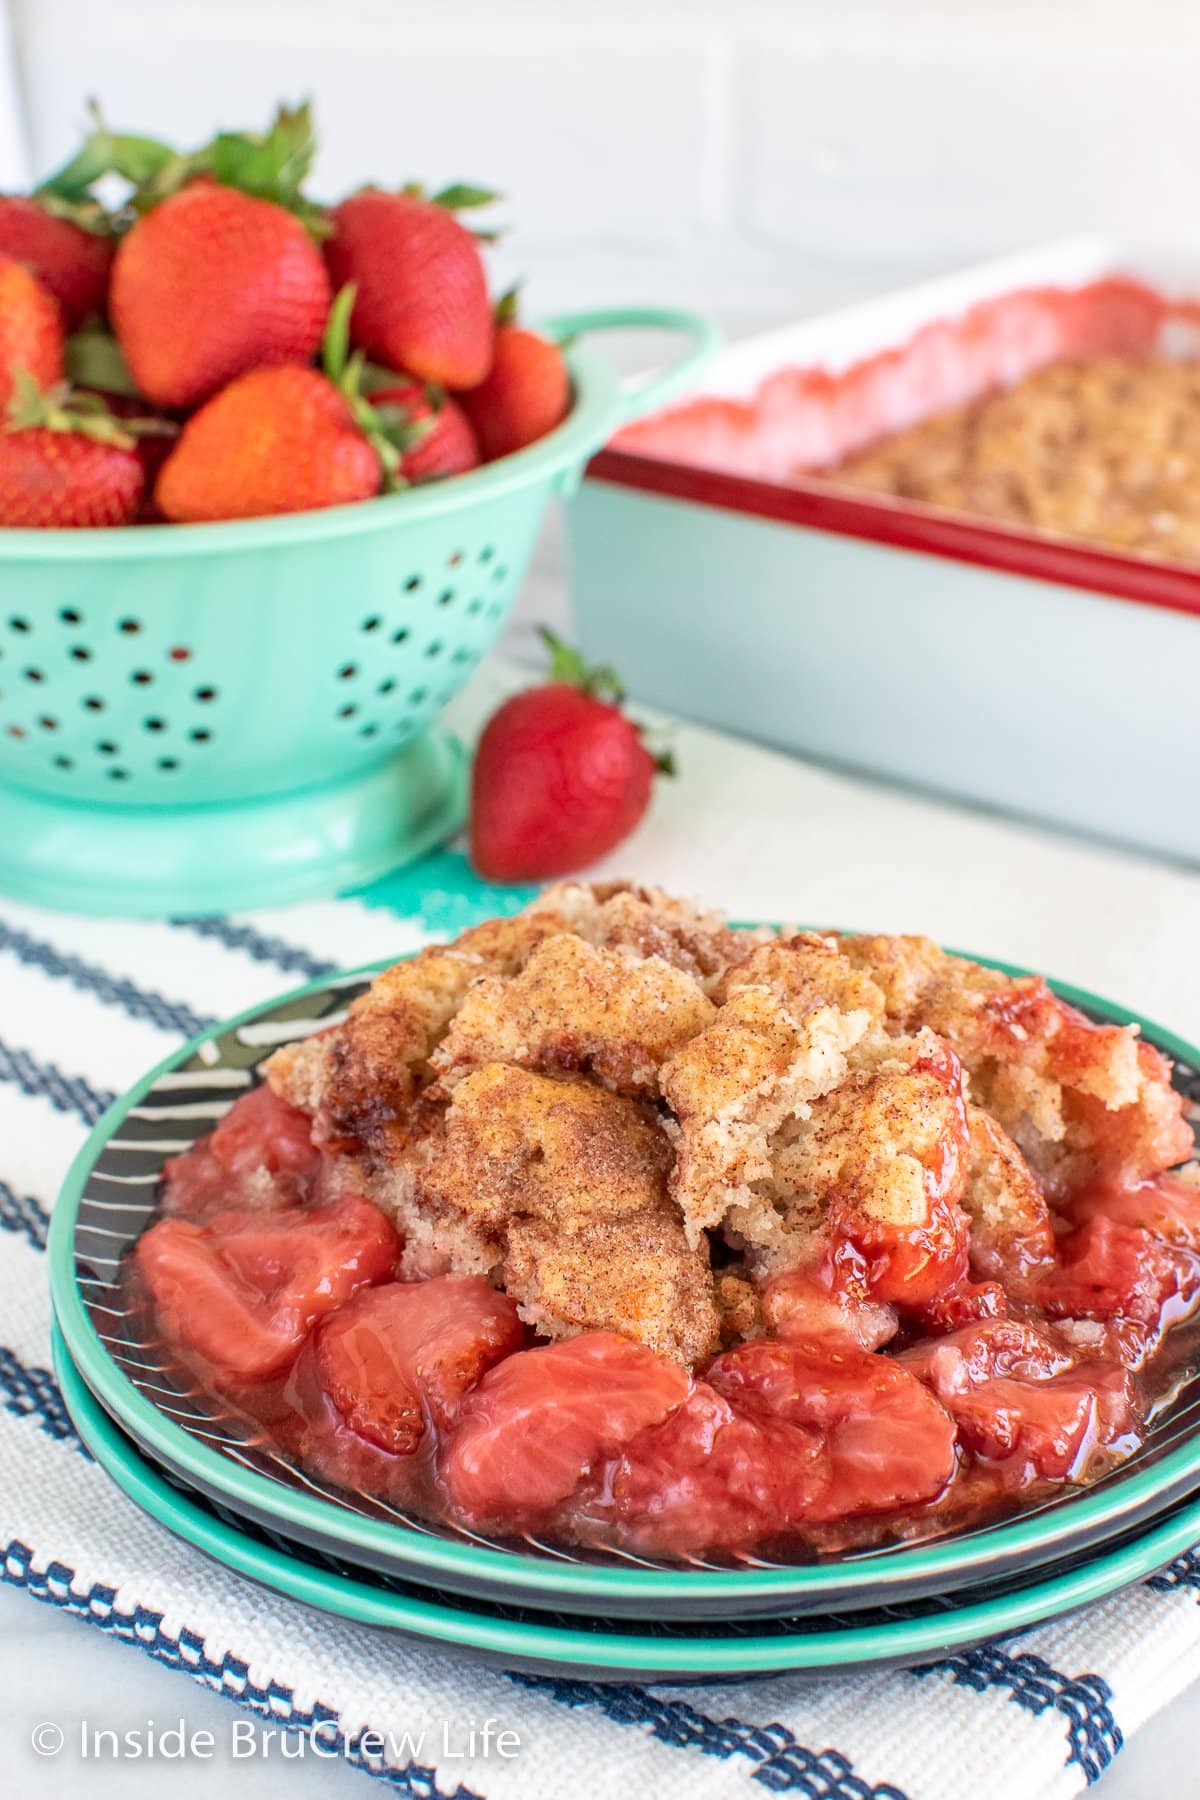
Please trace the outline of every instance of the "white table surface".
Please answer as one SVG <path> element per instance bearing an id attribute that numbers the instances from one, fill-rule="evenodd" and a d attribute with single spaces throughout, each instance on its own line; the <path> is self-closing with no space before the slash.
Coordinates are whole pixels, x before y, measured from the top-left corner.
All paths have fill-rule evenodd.
<path id="1" fill-rule="evenodd" d="M 1188 1036 L 1200 1039 L 1200 874 L 852 778 L 682 725 L 675 734 L 680 778 L 660 785 L 651 814 L 632 840 L 603 866 L 604 873 L 631 873 L 724 905 L 733 915 L 926 932 L 941 941 L 1035 967 L 1124 1002 Z M 360 1774 L 338 1764 L 287 1763 L 268 1757 L 186 1763 L 80 1763 L 69 1734 L 83 1716 L 117 1727 L 178 1722 L 228 1735 L 232 1707 L 171 1671 L 18 1593 L 0 1587 L 0 1790 L 18 1797 L 74 1793 L 83 1777 L 94 1800 L 135 1800 L 169 1785 L 173 1799 L 217 1792 L 235 1797 L 323 1796 L 363 1789 Z M 1105 1800 L 1149 1800 L 1180 1791 L 1200 1716 L 1200 1693 L 1194 1688 L 1139 1734 L 1097 1786 Z M 563 603 L 553 562 L 542 561 L 521 605 L 523 618 L 562 618 Z M 492 706 L 507 677 L 495 669 L 483 671 L 456 710 L 466 729 Z M 29 1733 L 38 1722 L 60 1723 L 70 1739 L 61 1757 L 39 1760 L 29 1747 Z"/>

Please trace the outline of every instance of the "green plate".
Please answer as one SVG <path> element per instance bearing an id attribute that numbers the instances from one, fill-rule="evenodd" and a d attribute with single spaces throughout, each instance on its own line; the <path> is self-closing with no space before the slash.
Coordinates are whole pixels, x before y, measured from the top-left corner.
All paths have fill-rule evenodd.
<path id="1" fill-rule="evenodd" d="M 211 1128 L 274 1047 L 332 1020 L 371 979 L 369 969 L 312 983 L 195 1038 L 140 1081 L 102 1118 L 74 1163 L 54 1211 L 49 1245 L 52 1295 L 71 1356 L 103 1406 L 155 1462 L 248 1521 L 283 1532 L 294 1542 L 396 1578 L 425 1582 L 485 1601 L 654 1619 L 796 1615 L 906 1602 L 1020 1574 L 1103 1543 L 1142 1524 L 1200 1486 L 1200 1381 L 1186 1387 L 1134 1457 L 1090 1488 L 1064 1489 L 1058 1497 L 1013 1519 L 919 1544 L 896 1544 L 835 1559 L 787 1565 L 754 1558 L 681 1567 L 613 1553 L 586 1557 L 527 1539 L 513 1543 L 428 1523 L 331 1485 L 291 1465 L 247 1428 L 172 1376 L 123 1310 L 111 1287 L 121 1257 L 151 1217 L 161 1165 Z M 1178 1083 L 1200 1098 L 1200 1051 L 1126 1010 L 1059 983 L 1055 992 L 1097 1018 L 1141 1024 L 1145 1035 L 1178 1062 Z"/>
<path id="2" fill-rule="evenodd" d="M 964 1606 L 932 1600 L 841 1619 L 781 1618 L 756 1629 L 738 1621 L 696 1626 L 661 1624 L 657 1630 L 621 1620 L 592 1619 L 489 1604 L 352 1572 L 260 1531 L 167 1479 L 118 1428 L 84 1382 L 56 1331 L 53 1357 L 64 1400 L 84 1442 L 112 1479 L 140 1509 L 217 1562 L 276 1593 L 352 1622 L 386 1629 L 452 1654 L 540 1674 L 667 1684 L 785 1673 L 820 1678 L 927 1662 L 995 1636 L 1032 1628 L 1154 1575 L 1200 1538 L 1200 1500 L 1183 1503 L 1166 1519 L 1121 1545 L 1051 1578 Z"/>

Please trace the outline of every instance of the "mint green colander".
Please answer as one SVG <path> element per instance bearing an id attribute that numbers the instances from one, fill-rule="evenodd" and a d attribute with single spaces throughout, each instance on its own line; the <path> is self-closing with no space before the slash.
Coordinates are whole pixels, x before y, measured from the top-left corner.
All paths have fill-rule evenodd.
<path id="1" fill-rule="evenodd" d="M 587 458 L 621 422 L 682 388 L 715 345 L 711 326 L 689 312 L 636 308 L 560 316 L 542 328 L 561 342 L 600 329 L 632 327 L 681 331 L 691 342 L 682 361 L 628 391 L 610 366 L 573 342 L 567 350 L 575 402 L 565 423 L 534 446 L 466 476 L 352 506 L 245 522 L 78 531 L 0 530 L 0 889 L 23 899 L 79 911 L 152 915 L 276 904 L 365 882 L 432 846 L 460 824 L 464 812 L 465 760 L 460 745 L 432 724 L 495 640 L 517 594 L 548 497 L 571 490 Z"/>

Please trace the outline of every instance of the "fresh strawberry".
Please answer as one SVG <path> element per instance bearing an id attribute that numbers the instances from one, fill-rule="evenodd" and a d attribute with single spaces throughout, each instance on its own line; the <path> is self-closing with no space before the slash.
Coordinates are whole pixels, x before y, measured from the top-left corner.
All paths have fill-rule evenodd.
<path id="1" fill-rule="evenodd" d="M 379 362 L 453 389 L 476 386 L 487 373 L 491 358 L 492 324 L 484 267 L 475 238 L 456 218 L 451 204 L 479 203 L 486 197 L 480 193 L 451 191 L 431 201 L 411 192 L 389 193 L 369 187 L 342 201 L 329 215 L 331 230 L 324 252 L 336 287 L 355 282 L 358 291 L 352 324 L 352 339 Z"/>
<path id="2" fill-rule="evenodd" d="M 669 763 L 651 756 L 636 725 L 620 710 L 621 691 L 611 670 L 588 670 L 580 657 L 543 630 L 542 635 L 552 654 L 551 681 L 511 698 L 492 716 L 481 737 L 474 764 L 470 828 L 470 858 L 477 872 L 486 879 L 512 882 L 562 875 L 586 866 L 612 849 L 632 831 L 647 809 L 656 768 L 671 773 Z"/>
<path id="3" fill-rule="evenodd" d="M 498 305 L 491 369 L 481 384 L 461 394 L 461 404 L 473 424 L 484 459 L 490 461 L 524 448 L 547 434 L 565 419 L 571 404 L 570 378 L 560 347 L 515 322 L 515 296 L 509 294 Z"/>
<path id="4" fill-rule="evenodd" d="M 367 498 L 379 492 L 384 477 L 378 455 L 356 422 L 350 402 L 325 375 L 315 369 L 289 366 L 256 369 L 235 379 L 188 420 L 158 479 L 154 497 L 168 520 L 187 522 L 253 517 L 325 507 Z"/>
<path id="5" fill-rule="evenodd" d="M 473 427 L 460 406 L 449 394 L 434 398 L 424 384 L 412 380 L 373 389 L 369 400 L 386 424 L 394 418 L 402 427 L 407 426 L 412 442 L 401 452 L 398 474 L 406 482 L 415 484 L 472 470 L 480 465 L 481 459 Z"/>
<path id="6" fill-rule="evenodd" d="M 0 431 L 0 527 L 89 527 L 126 525 L 134 520 L 145 489 L 145 474 L 133 432 L 124 430 L 101 403 L 88 396 L 67 397 L 58 390 L 42 395 L 27 376 L 21 375 L 10 406 L 7 427 Z"/>
<path id="7" fill-rule="evenodd" d="M 73 329 L 90 316 L 103 313 L 114 247 L 113 238 L 100 229 L 87 229 L 70 218 L 59 216 L 37 197 L 0 196 L 0 254 L 25 264 L 60 305 L 67 329 Z M 98 222 L 105 216 L 96 208 Z"/>
<path id="8" fill-rule="evenodd" d="M 238 376 L 267 365 L 306 363 L 318 348 L 329 311 L 330 287 L 321 255 L 301 221 L 276 204 L 202 178 L 157 205 L 135 224 L 116 252 L 109 307 L 120 344 L 140 391 L 156 405 L 183 410 L 201 403 Z"/>
<path id="9" fill-rule="evenodd" d="M 57 303 L 39 281 L 20 263 L 7 256 L 0 256 L 0 408 L 7 404 L 14 390 L 14 376 L 23 371 L 39 389 L 50 389 L 62 381 L 64 343 L 61 314 Z"/>

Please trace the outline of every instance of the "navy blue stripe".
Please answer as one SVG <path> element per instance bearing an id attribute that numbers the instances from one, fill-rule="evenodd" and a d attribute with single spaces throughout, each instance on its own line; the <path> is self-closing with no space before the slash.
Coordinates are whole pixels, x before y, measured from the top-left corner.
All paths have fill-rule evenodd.
<path id="1" fill-rule="evenodd" d="M 1011 1699 L 1024 1710 L 1038 1716 L 1052 1708 L 1061 1714 L 1067 1723 L 1068 1764 L 1078 1764 L 1089 1785 L 1098 1779 L 1122 1747 L 1124 1737 L 1111 1709 L 1112 1692 L 1107 1682 L 1095 1672 L 1072 1677 L 1058 1670 L 1034 1653 L 1010 1654 L 1001 1643 L 981 1646 L 911 1671 L 917 1678 L 944 1672 L 956 1683 L 981 1692 L 991 1688 L 1007 1688 Z"/>
<path id="2" fill-rule="evenodd" d="M 343 1759 L 413 1800 L 484 1800 L 478 1792 L 460 1785 L 449 1791 L 437 1785 L 437 1770 L 414 1762 L 401 1769 L 372 1767 L 361 1746 L 368 1732 L 342 1738 L 339 1711 L 319 1701 L 309 1710 L 296 1704 L 294 1688 L 276 1680 L 260 1684 L 250 1679 L 250 1664 L 227 1651 L 219 1662 L 208 1656 L 203 1636 L 185 1627 L 175 1637 L 163 1629 L 164 1614 L 143 1606 L 123 1613 L 116 1606 L 117 1589 L 98 1582 L 83 1590 L 76 1587 L 76 1572 L 62 1562 L 51 1562 L 44 1571 L 35 1570 L 33 1550 L 18 1540 L 12 1540 L 4 1551 L 3 1582 L 22 1589 L 39 1601 L 67 1611 L 124 1642 L 134 1644 L 155 1661 L 185 1674 L 273 1724 L 308 1733 L 322 1727 L 321 1737 L 329 1743 L 344 1743 Z"/>
<path id="3" fill-rule="evenodd" d="M 0 1043 L 0 1081 L 12 1083 L 28 1096 L 47 1098 L 58 1113 L 78 1113 L 88 1125 L 94 1124 L 113 1102 L 115 1095 L 108 1091 L 95 1089 L 84 1077 L 66 1075 L 53 1064 L 40 1062 L 27 1051 Z"/>
<path id="4" fill-rule="evenodd" d="M 25 966 L 36 968 L 52 978 L 65 980 L 74 988 L 162 1030 L 190 1037 L 214 1022 L 211 1017 L 197 1013 L 185 1003 L 171 1000 L 126 978 L 114 976 L 102 968 L 9 926 L 0 919 L 0 951 L 6 951 Z"/>
<path id="5" fill-rule="evenodd" d="M 517 1684 L 542 1693 L 569 1708 L 592 1707 L 616 1723 L 641 1727 L 660 1742 L 726 1760 L 741 1756 L 755 1763 L 751 1778 L 773 1791 L 801 1794 L 815 1800 L 906 1800 L 901 1790 L 889 1784 L 872 1785 L 856 1774 L 846 1756 L 830 1748 L 817 1753 L 800 1744 L 789 1727 L 777 1722 L 757 1727 L 734 1717 L 715 1719 L 684 1702 L 664 1699 L 640 1687 L 518 1675 L 509 1677 Z"/>
<path id="6" fill-rule="evenodd" d="M 0 1228 L 26 1237 L 34 1249 L 45 1250 L 49 1224 L 49 1215 L 39 1202 L 31 1196 L 17 1194 L 4 1180 L 0 1178 Z"/>
<path id="7" fill-rule="evenodd" d="M 39 1366 L 26 1366 L 8 1347 L 0 1346 L 0 1405 L 12 1415 L 23 1418 L 36 1418 L 42 1430 L 56 1440 L 72 1443 L 81 1453 L 90 1458 L 69 1415 L 53 1373 Z"/>
<path id="8" fill-rule="evenodd" d="M 1194 1591 L 1200 1590 L 1200 1553 L 1193 1549 L 1177 1559 L 1158 1574 L 1148 1579 L 1146 1585 L 1156 1592 L 1164 1594 L 1186 1589 Z"/>
<path id="9" fill-rule="evenodd" d="M 222 917 L 185 918 L 171 919 L 171 925 L 217 942 L 228 948 L 245 954 L 256 962 L 272 965 L 288 973 L 298 973 L 313 981 L 335 972 L 339 965 L 316 957 L 301 947 L 289 944 L 280 938 L 263 934 L 253 927 Z"/>

